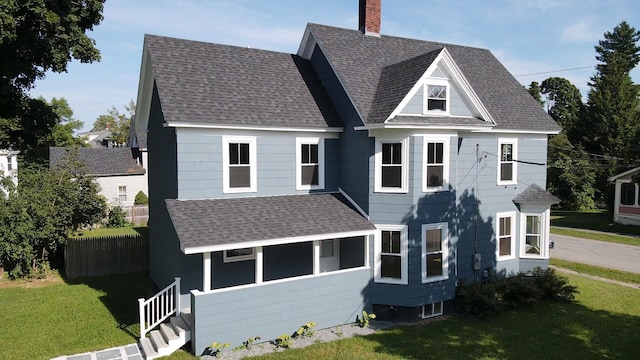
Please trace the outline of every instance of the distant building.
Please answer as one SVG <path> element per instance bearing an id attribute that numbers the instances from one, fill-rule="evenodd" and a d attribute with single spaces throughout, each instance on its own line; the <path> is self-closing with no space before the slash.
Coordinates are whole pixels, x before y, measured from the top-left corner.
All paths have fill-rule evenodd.
<path id="1" fill-rule="evenodd" d="M 17 151 L 3 149 L 0 149 L 0 176 L 9 176 L 16 186 L 18 181 L 17 174 L 18 165 L 17 156 L 20 153 Z M 1 184 L 0 188 L 2 188 Z"/>
<path id="2" fill-rule="evenodd" d="M 113 132 L 107 129 L 105 130 L 94 131 L 79 133 L 77 137 L 84 138 L 86 143 L 92 148 L 108 148 L 117 147 L 118 145 L 113 139 Z"/>

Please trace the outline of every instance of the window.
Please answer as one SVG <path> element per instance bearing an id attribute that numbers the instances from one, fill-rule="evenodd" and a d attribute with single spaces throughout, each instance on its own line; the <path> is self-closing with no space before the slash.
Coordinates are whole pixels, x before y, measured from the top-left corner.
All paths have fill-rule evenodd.
<path id="1" fill-rule="evenodd" d="M 127 187 L 125 186 L 118 186 L 118 200 L 121 202 L 126 202 L 127 200 Z"/>
<path id="2" fill-rule="evenodd" d="M 497 213 L 496 216 L 497 221 L 496 224 L 496 238 L 497 242 L 496 247 L 498 261 L 511 258 L 514 258 L 515 236 L 515 212 L 506 212 L 504 213 Z"/>
<path id="3" fill-rule="evenodd" d="M 13 169 L 13 157 L 10 156 L 6 159 L 8 160 L 7 169 L 8 171 L 12 171 Z"/>
<path id="4" fill-rule="evenodd" d="M 443 314 L 443 303 L 441 302 L 437 302 L 435 303 L 424 305 L 422 307 L 422 318 L 424 319 L 433 317 L 438 316 Z"/>
<path id="5" fill-rule="evenodd" d="M 498 149 L 498 185 L 505 185 L 517 183 L 517 164 L 516 160 L 517 148 L 517 139 L 500 139 Z"/>
<path id="6" fill-rule="evenodd" d="M 635 205 L 636 203 L 636 187 L 634 183 L 622 183 L 620 189 L 620 203 L 623 205 Z"/>
<path id="7" fill-rule="evenodd" d="M 438 111 L 447 112 L 447 86 L 443 85 L 427 85 L 427 111 Z"/>
<path id="8" fill-rule="evenodd" d="M 255 137 L 223 137 L 223 189 L 225 193 L 242 192 L 255 192 L 257 188 L 256 183 L 256 152 Z"/>
<path id="9" fill-rule="evenodd" d="M 441 280 L 448 278 L 448 223 L 438 223 L 436 224 L 427 224 L 422 226 L 422 283 Z"/>
<path id="10" fill-rule="evenodd" d="M 243 248 L 237 249 L 227 250 L 223 251 L 223 260 L 225 263 L 232 262 L 250 260 L 255 258 L 254 248 Z"/>
<path id="11" fill-rule="evenodd" d="M 407 154 L 408 138 L 400 141 L 380 141 L 376 143 L 376 171 L 375 188 L 377 192 L 407 192 Z"/>
<path id="12" fill-rule="evenodd" d="M 376 235 L 374 250 L 376 254 L 375 279 L 376 282 L 397 284 L 407 284 L 408 277 L 407 254 L 407 226 L 401 225 L 384 225 L 378 227 L 379 230 Z"/>
<path id="13" fill-rule="evenodd" d="M 424 151 L 423 160 L 424 164 L 423 183 L 423 192 L 446 190 L 448 179 L 448 166 L 449 138 L 441 138 L 441 139 L 425 137 L 424 142 Z"/>
<path id="14" fill-rule="evenodd" d="M 297 162 L 296 177 L 296 190 L 320 189 L 324 189 L 324 140 L 320 138 L 297 138 L 296 143 L 297 150 L 296 155 Z"/>
<path id="15" fill-rule="evenodd" d="M 548 239 L 548 216 L 549 212 L 548 210 L 544 213 L 537 213 L 521 214 L 521 234 L 520 257 L 523 258 L 548 258 L 548 252 L 547 248 L 548 244 L 547 237 Z"/>

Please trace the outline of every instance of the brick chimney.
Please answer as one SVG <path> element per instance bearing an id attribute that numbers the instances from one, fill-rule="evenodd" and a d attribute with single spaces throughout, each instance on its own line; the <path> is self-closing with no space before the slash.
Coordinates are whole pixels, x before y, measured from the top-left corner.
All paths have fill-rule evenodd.
<path id="1" fill-rule="evenodd" d="M 359 29 L 364 35 L 380 36 L 381 14 L 381 0 L 359 0 Z"/>

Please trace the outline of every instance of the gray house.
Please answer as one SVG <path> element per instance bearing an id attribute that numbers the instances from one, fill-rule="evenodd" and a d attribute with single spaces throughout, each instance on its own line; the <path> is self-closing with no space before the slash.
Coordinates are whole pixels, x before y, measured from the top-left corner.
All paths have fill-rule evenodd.
<path id="1" fill-rule="evenodd" d="M 481 280 L 493 272 L 507 274 L 548 266 L 549 207 L 559 200 L 545 191 L 547 137 L 561 129 L 488 50 L 384 35 L 380 34 L 380 0 L 361 1 L 360 31 L 313 24 L 307 25 L 297 55 L 149 35 L 145 36 L 135 130 L 147 132 L 150 210 L 150 274 L 156 284 L 181 294 L 177 308 L 187 308 L 186 328 L 195 354 L 201 354 L 212 341 L 229 342 L 234 346 L 255 335 L 270 340 L 314 320 L 320 329 L 354 321 L 364 308 L 385 319 L 416 320 L 449 312 L 459 279 Z"/>

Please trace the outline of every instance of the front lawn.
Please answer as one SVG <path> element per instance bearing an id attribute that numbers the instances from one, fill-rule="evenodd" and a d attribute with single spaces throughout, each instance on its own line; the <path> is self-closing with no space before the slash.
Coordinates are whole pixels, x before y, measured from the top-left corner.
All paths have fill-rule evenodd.
<path id="1" fill-rule="evenodd" d="M 633 235 L 640 235 L 640 226 L 626 225 L 622 225 L 613 223 L 613 214 L 606 211 L 587 212 L 567 211 L 551 211 L 551 226 L 564 227 L 592 230 L 614 233 Z"/>

